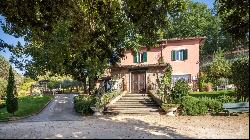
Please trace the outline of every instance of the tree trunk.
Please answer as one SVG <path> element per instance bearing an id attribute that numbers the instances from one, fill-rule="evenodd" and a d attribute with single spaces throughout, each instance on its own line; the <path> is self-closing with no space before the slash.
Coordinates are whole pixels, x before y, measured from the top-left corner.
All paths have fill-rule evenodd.
<path id="1" fill-rule="evenodd" d="M 84 77 L 83 80 L 83 86 L 84 94 L 87 94 L 87 88 L 86 81 L 86 77 Z"/>
<path id="2" fill-rule="evenodd" d="M 79 86 L 76 87 L 77 93 L 79 90 Z"/>
<path id="3" fill-rule="evenodd" d="M 70 93 L 72 93 L 72 85 L 70 88 Z"/>
<path id="4" fill-rule="evenodd" d="M 91 87 L 92 89 L 91 85 L 92 86 L 91 82 L 91 78 L 90 77 L 88 83 L 89 81 L 89 94 L 91 94 Z"/>

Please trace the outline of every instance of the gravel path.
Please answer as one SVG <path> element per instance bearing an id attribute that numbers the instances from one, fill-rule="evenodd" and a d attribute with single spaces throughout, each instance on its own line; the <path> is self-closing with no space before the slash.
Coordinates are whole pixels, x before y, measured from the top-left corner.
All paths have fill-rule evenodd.
<path id="1" fill-rule="evenodd" d="M 157 139 L 180 138 L 178 139 L 196 138 L 209 139 L 207 138 L 218 139 L 233 138 L 240 139 L 242 138 L 249 139 L 249 114 L 241 114 L 238 116 L 187 116 L 169 117 L 165 115 L 128 115 L 106 116 L 97 117 L 91 116 L 80 116 L 74 113 L 72 103 L 72 99 L 74 95 L 58 95 L 54 101 L 50 103 L 46 109 L 42 111 L 39 115 L 22 120 L 11 122 L 4 122 L 0 123 L 0 138 L 3 139 L 15 138 L 26 139 L 64 138 L 62 139 L 71 138 L 106 139 L 110 138 L 121 139 L 141 139 L 146 138 L 150 139 L 152 138 Z"/>

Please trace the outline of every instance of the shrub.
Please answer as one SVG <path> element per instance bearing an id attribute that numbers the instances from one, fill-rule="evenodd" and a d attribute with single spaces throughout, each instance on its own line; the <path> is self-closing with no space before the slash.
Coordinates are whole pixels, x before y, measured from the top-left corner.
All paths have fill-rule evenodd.
<path id="1" fill-rule="evenodd" d="M 205 97 L 218 98 L 223 95 L 232 96 L 236 95 L 235 94 L 235 91 L 233 90 L 223 90 L 219 91 L 205 92 L 193 92 L 189 94 L 190 96 L 197 97 Z"/>
<path id="2" fill-rule="evenodd" d="M 74 108 L 76 112 L 83 114 L 89 114 L 93 113 L 92 109 L 90 107 L 95 105 L 96 101 L 96 98 L 93 96 L 77 96 L 75 97 L 74 98 Z"/>
<path id="3" fill-rule="evenodd" d="M 19 98 L 21 96 L 26 96 L 30 93 L 30 89 L 33 83 L 34 85 L 35 81 L 29 78 L 25 78 L 23 82 L 21 84 L 19 88 L 18 94 Z M 34 91 L 36 89 L 33 89 L 33 93 Z"/>
<path id="4" fill-rule="evenodd" d="M 226 78 L 230 76 L 231 69 L 231 65 L 230 61 L 226 59 L 224 55 L 224 51 L 223 50 L 219 50 L 215 52 L 214 55 L 213 61 L 208 65 L 207 72 L 209 79 L 209 81 L 213 83 L 213 85 L 219 85 L 219 79 L 222 78 Z"/>
<path id="5" fill-rule="evenodd" d="M 102 111 L 106 108 L 105 107 L 111 100 L 119 95 L 119 92 L 109 92 L 104 94 L 100 97 L 96 96 L 96 100 L 95 107 L 99 109 L 101 111 Z"/>
<path id="6" fill-rule="evenodd" d="M 232 96 L 224 95 L 220 95 L 219 97 L 218 95 L 218 100 L 222 103 L 227 103 L 232 102 L 232 103 L 236 102 L 236 97 Z"/>
<path id="7" fill-rule="evenodd" d="M 240 97 L 238 101 L 241 102 L 249 102 L 249 98 L 246 98 L 242 96 L 243 97 Z"/>
<path id="8" fill-rule="evenodd" d="M 5 107 L 6 105 L 5 101 L 0 99 L 0 109 Z"/>
<path id="9" fill-rule="evenodd" d="M 6 96 L 6 90 L 7 84 L 7 80 L 4 79 L 0 77 L 0 99 L 1 99 Z"/>
<path id="10" fill-rule="evenodd" d="M 7 95 L 6 104 L 8 113 L 12 113 L 14 116 L 14 111 L 15 113 L 18 109 L 18 102 L 16 88 L 14 76 L 11 65 L 9 69 L 9 70 L 7 90 Z"/>
<path id="11" fill-rule="evenodd" d="M 249 66 L 249 58 L 247 57 L 243 58 L 242 58 L 235 61 L 232 66 L 231 69 L 232 72 L 231 79 L 233 83 L 236 87 L 238 93 L 238 97 L 242 96 L 248 98 L 249 98 Z"/>
<path id="12" fill-rule="evenodd" d="M 187 82 L 183 80 L 178 80 L 175 84 L 175 85 L 172 90 L 171 97 L 173 102 L 176 103 L 180 103 L 183 96 L 185 96 L 189 94 L 190 90 L 190 88 Z"/>
<path id="13" fill-rule="evenodd" d="M 162 79 L 157 79 L 158 83 L 157 81 L 159 87 L 157 91 L 157 94 L 162 98 L 160 99 L 164 102 L 170 102 L 171 98 L 170 100 L 170 95 L 172 80 L 172 66 L 168 63 L 166 63 L 166 66 L 165 71 L 162 77 L 160 78 Z"/>
<path id="14" fill-rule="evenodd" d="M 179 104 L 172 104 L 162 103 L 161 108 L 165 111 L 167 112 L 169 109 L 177 107 L 176 108 L 180 107 L 179 106 Z"/>
<path id="15" fill-rule="evenodd" d="M 207 113 L 208 111 L 208 109 L 205 102 L 204 102 L 198 98 L 193 97 L 189 96 L 184 96 L 182 99 L 181 106 L 180 106 L 182 111 L 182 115 L 203 115 Z"/>
<path id="16" fill-rule="evenodd" d="M 217 113 L 221 111 L 222 109 L 222 102 L 220 100 L 216 99 L 215 99 L 204 97 L 205 98 L 201 98 L 200 100 L 205 103 L 206 107 L 207 105 L 208 111 L 209 111 L 214 114 L 215 113 Z"/>
<path id="17" fill-rule="evenodd" d="M 204 72 L 200 72 L 198 77 L 198 81 L 199 91 L 204 91 L 205 90 L 205 86 L 207 85 L 205 85 L 207 80 L 207 76 Z"/>

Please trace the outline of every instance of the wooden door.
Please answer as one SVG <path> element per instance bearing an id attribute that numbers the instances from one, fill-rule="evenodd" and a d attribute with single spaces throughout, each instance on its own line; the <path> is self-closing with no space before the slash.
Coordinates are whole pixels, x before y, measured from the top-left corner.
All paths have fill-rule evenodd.
<path id="1" fill-rule="evenodd" d="M 146 91 L 145 89 L 146 85 L 144 84 L 146 84 L 145 80 L 145 76 L 146 76 L 145 72 L 141 73 L 132 73 L 131 76 L 132 77 L 131 80 L 131 86 L 132 86 L 131 88 L 133 93 L 141 93 Z"/>

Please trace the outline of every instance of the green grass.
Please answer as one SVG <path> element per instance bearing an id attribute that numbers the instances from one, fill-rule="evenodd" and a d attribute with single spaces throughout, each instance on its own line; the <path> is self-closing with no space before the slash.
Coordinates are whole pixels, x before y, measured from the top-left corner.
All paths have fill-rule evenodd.
<path id="1" fill-rule="evenodd" d="M 32 114 L 37 113 L 55 96 L 50 95 L 46 95 L 41 97 L 39 96 L 32 96 L 20 97 L 18 100 L 18 110 L 19 111 L 15 112 L 14 116 L 12 114 L 8 113 L 6 107 L 0 109 L 0 120 L 7 120 L 14 117 L 21 117 L 27 116 Z"/>
<path id="2" fill-rule="evenodd" d="M 236 93 L 235 90 L 222 90 L 218 91 L 206 92 L 192 92 L 188 95 L 195 97 L 208 97 L 215 98 L 221 95 L 227 95 L 232 96 Z"/>

